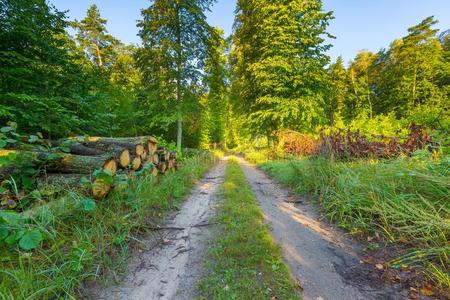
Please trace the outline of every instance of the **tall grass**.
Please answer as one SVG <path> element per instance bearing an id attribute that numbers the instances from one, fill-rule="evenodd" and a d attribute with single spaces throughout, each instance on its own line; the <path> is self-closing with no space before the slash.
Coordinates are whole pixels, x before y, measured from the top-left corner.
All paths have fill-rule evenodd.
<path id="1" fill-rule="evenodd" d="M 196 156 L 185 160 L 181 169 L 175 173 L 159 178 L 150 176 L 135 180 L 127 190 L 114 193 L 98 204 L 92 212 L 87 212 L 77 205 L 79 198 L 78 194 L 71 194 L 71 201 L 66 201 L 64 208 L 59 207 L 45 206 L 38 211 L 33 221 L 45 234 L 46 238 L 44 245 L 33 252 L 23 252 L 16 248 L 0 248 L 2 254 L 0 258 L 0 299 L 55 299 L 76 297 L 81 291 L 80 286 L 86 279 L 116 279 L 125 271 L 130 253 L 130 246 L 141 246 L 139 236 L 143 233 L 148 233 L 148 224 L 157 222 L 169 211 L 177 208 L 184 195 L 213 163 L 212 155 L 202 157 Z"/>
<path id="2" fill-rule="evenodd" d="M 279 181 L 293 188 L 301 195 L 309 195 L 318 201 L 324 213 L 328 218 L 354 234 L 375 236 L 381 235 L 384 241 L 391 244 L 400 244 L 399 257 L 391 262 L 392 266 L 420 266 L 427 270 L 426 274 L 442 288 L 450 288 L 450 177 L 448 160 L 434 161 L 416 158 L 400 158 L 392 161 L 361 160 L 354 162 L 340 162 L 322 159 L 309 159 L 290 161 L 268 162 L 262 164 L 262 168 Z"/>

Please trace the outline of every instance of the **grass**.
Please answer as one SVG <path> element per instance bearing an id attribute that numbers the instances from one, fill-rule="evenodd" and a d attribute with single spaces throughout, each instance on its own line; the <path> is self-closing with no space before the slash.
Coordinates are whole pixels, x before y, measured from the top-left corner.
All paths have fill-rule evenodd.
<path id="1" fill-rule="evenodd" d="M 206 299 L 299 299 L 299 294 L 295 284 L 292 280 L 287 268 L 282 260 L 280 250 L 272 240 L 260 209 L 253 194 L 248 185 L 243 173 L 235 160 L 231 160 L 227 168 L 225 181 L 221 190 L 221 201 L 217 218 L 222 227 L 217 239 L 213 241 L 214 245 L 207 263 L 207 277 L 200 282 L 200 290 Z"/>
<path id="2" fill-rule="evenodd" d="M 116 279 L 126 271 L 128 258 L 133 247 L 142 247 L 138 237 L 145 233 L 150 234 L 146 226 L 157 222 L 168 212 L 177 208 L 183 197 L 214 161 L 210 155 L 189 158 L 184 161 L 182 168 L 175 173 L 157 179 L 151 176 L 140 178 L 134 181 L 128 189 L 111 194 L 107 199 L 97 204 L 96 208 L 90 212 L 84 211 L 78 204 L 81 197 L 74 193 L 69 194 L 69 198 L 63 207 L 43 206 L 32 220 L 33 225 L 39 228 L 45 235 L 43 246 L 33 251 L 27 252 L 20 251 L 17 247 L 11 249 L 0 245 L 0 299 L 72 299 L 81 295 L 81 286 L 85 280 L 109 280 Z"/>
<path id="3" fill-rule="evenodd" d="M 355 235 L 373 238 L 380 236 L 380 242 L 392 245 L 400 245 L 397 258 L 391 261 L 391 266 L 397 268 L 419 267 L 442 289 L 450 289 L 450 171 L 448 162 L 444 159 L 437 161 L 416 157 L 411 158 L 401 158 L 389 161 L 365 160 L 350 162 L 340 162 L 323 159 L 306 159 L 290 161 L 275 161 L 262 163 L 261 167 L 279 182 L 291 187 L 300 195 L 309 195 L 318 202 L 327 217 Z"/>

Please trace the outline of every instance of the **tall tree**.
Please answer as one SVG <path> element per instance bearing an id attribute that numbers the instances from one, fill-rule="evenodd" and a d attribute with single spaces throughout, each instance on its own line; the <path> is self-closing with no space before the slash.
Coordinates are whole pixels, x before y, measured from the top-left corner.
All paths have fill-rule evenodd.
<path id="1" fill-rule="evenodd" d="M 88 123 L 97 121 L 98 114 L 89 107 L 90 101 L 84 97 L 88 94 L 89 85 L 85 75 L 78 65 L 73 62 L 78 59 L 73 49 L 73 45 L 66 32 L 67 24 L 65 14 L 58 11 L 44 0 L 2 0 L 0 4 L 0 66 L 0 124 L 8 120 L 13 120 L 19 123 L 19 128 L 27 132 L 40 131 L 49 136 L 61 136 L 73 131 L 81 132 L 90 127 Z M 95 128 L 101 128 L 100 121 Z"/>
<path id="2" fill-rule="evenodd" d="M 139 33 L 143 44 L 138 56 L 138 63 L 142 72 L 144 85 L 149 94 L 146 100 L 150 102 L 149 108 L 165 111 L 163 119 L 158 120 L 162 125 L 169 126 L 176 120 L 177 126 L 177 148 L 181 151 L 183 126 L 183 119 L 193 102 L 199 98 L 194 94 L 200 85 L 202 76 L 202 69 L 207 50 L 207 43 L 210 39 L 212 31 L 206 20 L 205 12 L 215 0 L 175 0 L 171 1 L 161 0 L 154 0 L 149 8 L 142 11 L 142 19 L 137 25 L 141 28 Z"/>
<path id="3" fill-rule="evenodd" d="M 83 20 L 79 21 L 75 20 L 72 24 L 72 27 L 77 31 L 76 38 L 78 45 L 92 63 L 99 67 L 109 66 L 113 63 L 114 51 L 114 46 L 118 41 L 112 36 L 108 32 L 106 28 L 107 20 L 102 18 L 96 5 L 94 3 L 87 11 L 87 15 Z"/>
<path id="4" fill-rule="evenodd" d="M 343 115 L 344 106 L 346 99 L 348 95 L 348 86 L 347 73 L 343 64 L 342 56 L 339 56 L 336 61 L 329 67 L 330 83 L 329 89 L 330 93 L 327 98 L 328 98 L 326 108 L 330 126 L 333 126 L 335 123 L 337 118 L 341 118 Z"/>
<path id="5" fill-rule="evenodd" d="M 373 82 L 374 80 L 372 67 L 377 57 L 376 54 L 369 51 L 361 51 L 350 65 L 348 71 L 348 75 L 350 82 L 350 97 L 348 98 L 350 110 L 351 111 L 347 113 L 353 117 L 359 114 L 366 114 L 371 118 L 373 118 L 374 97 L 374 92 L 372 88 Z"/>
<path id="6" fill-rule="evenodd" d="M 210 119 L 202 125 L 207 128 L 208 136 L 208 143 L 223 143 L 225 136 L 225 120 L 228 107 L 227 94 L 227 61 L 226 52 L 227 44 L 223 36 L 224 34 L 222 30 L 214 27 L 214 33 L 208 43 L 207 52 L 207 57 L 205 61 L 205 85 L 208 90 L 204 107 L 206 114 Z"/>
<path id="7" fill-rule="evenodd" d="M 234 82 L 233 90 L 235 97 L 241 104 L 242 111 L 249 116 L 249 122 L 255 132 L 270 136 L 273 130 L 288 128 L 311 130 L 318 124 L 325 120 L 323 105 L 326 89 L 326 79 L 325 66 L 330 60 L 324 53 L 330 46 L 324 43 L 324 39 L 327 35 L 326 28 L 333 14 L 322 11 L 322 1 L 318 0 L 271 1 L 267 0 L 240 0 L 237 4 L 237 14 L 234 26 L 235 30 L 233 38 Z"/>

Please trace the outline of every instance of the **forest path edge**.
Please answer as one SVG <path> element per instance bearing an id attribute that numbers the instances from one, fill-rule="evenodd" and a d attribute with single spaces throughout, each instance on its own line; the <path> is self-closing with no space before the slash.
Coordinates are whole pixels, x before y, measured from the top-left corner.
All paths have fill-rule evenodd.
<path id="1" fill-rule="evenodd" d="M 156 241 L 154 237 L 144 242 L 150 246 L 148 251 L 142 252 L 131 260 L 128 274 L 119 285 L 104 290 L 94 291 L 93 299 L 131 299 L 135 300 L 142 299 L 194 299 L 197 295 L 197 283 L 201 275 L 204 258 L 207 252 L 206 242 L 214 232 L 209 223 L 215 213 L 216 199 L 217 192 L 223 181 L 226 164 L 226 160 L 222 160 L 211 169 L 195 187 L 177 212 L 168 217 L 161 227 L 162 237 Z"/>

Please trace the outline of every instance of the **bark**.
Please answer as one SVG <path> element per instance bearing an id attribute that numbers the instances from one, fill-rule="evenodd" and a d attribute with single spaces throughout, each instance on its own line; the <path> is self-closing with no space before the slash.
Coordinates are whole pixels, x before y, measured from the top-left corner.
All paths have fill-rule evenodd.
<path id="1" fill-rule="evenodd" d="M 72 155 L 68 154 L 56 159 L 49 161 L 44 164 L 44 168 L 48 173 L 77 174 L 90 174 L 98 169 L 106 169 L 110 171 L 115 174 L 117 167 L 115 161 L 110 158 L 106 158 L 105 156 L 84 156 Z"/>
<path id="2" fill-rule="evenodd" d="M 82 142 L 83 145 L 87 147 L 96 149 L 100 150 L 104 152 L 110 152 L 124 149 L 128 149 L 132 155 L 140 155 L 145 149 L 141 143 L 133 143 L 109 139 L 100 138 L 99 140 L 95 141 Z"/>
<path id="3" fill-rule="evenodd" d="M 80 181 L 82 177 L 86 177 L 89 178 L 89 175 L 85 174 L 56 174 L 52 173 L 54 174 L 46 174 L 43 176 L 37 179 L 37 182 L 38 186 L 60 186 L 65 187 L 74 188 L 80 185 Z"/>
<path id="4" fill-rule="evenodd" d="M 68 145 L 71 154 L 81 155 L 90 156 L 97 156 L 102 154 L 102 151 L 100 150 L 87 147 L 82 144 L 78 142 L 76 142 Z M 63 142 L 64 141 L 58 140 L 56 141 L 48 141 L 49 143 L 52 147 L 56 147 L 60 146 Z"/>
<path id="5" fill-rule="evenodd" d="M 177 59 L 176 57 L 177 69 L 177 78 L 176 82 L 177 86 L 176 88 L 177 106 L 177 112 L 178 116 L 177 125 L 177 148 L 179 152 L 181 152 L 182 140 L 182 117 L 181 106 L 182 96 L 181 92 L 182 78 L 182 43 L 181 34 L 182 34 L 180 17 L 180 6 L 177 0 L 176 7 L 177 20 L 176 29 L 176 51 Z"/>

